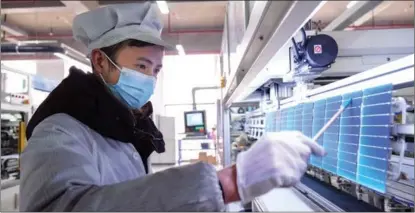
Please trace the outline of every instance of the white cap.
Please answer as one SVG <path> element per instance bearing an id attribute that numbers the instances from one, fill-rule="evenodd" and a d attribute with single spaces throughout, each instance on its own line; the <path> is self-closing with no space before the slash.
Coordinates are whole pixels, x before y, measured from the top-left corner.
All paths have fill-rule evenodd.
<path id="1" fill-rule="evenodd" d="M 110 46 L 129 39 L 133 39 L 162 46 L 168 49 L 174 49 L 174 47 L 161 39 L 161 33 L 163 26 L 162 22 L 159 17 L 158 8 L 155 3 L 147 2 L 142 3 L 115 4 L 96 9 L 80 14 L 75 17 L 73 23 L 73 34 L 75 39 L 81 42 L 88 47 L 88 55 L 94 49 Z"/>

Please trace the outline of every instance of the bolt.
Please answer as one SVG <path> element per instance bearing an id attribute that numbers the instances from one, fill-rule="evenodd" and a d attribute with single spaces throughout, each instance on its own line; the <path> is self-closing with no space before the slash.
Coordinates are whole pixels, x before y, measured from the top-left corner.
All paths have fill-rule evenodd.
<path id="1" fill-rule="evenodd" d="M 259 40 L 261 40 L 261 41 L 265 38 L 262 36 L 263 35 L 259 36 Z"/>

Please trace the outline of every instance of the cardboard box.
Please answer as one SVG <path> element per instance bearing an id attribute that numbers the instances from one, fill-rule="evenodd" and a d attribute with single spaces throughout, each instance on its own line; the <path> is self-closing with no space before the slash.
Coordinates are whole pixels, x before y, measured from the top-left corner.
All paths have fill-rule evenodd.
<path id="1" fill-rule="evenodd" d="M 216 157 L 212 156 L 208 156 L 208 160 L 207 158 L 208 162 L 209 163 L 215 165 L 217 164 L 216 159 Z"/>

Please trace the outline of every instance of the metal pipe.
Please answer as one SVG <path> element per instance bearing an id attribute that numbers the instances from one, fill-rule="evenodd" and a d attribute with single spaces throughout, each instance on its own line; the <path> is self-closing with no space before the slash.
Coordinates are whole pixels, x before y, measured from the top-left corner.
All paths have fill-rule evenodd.
<path id="1" fill-rule="evenodd" d="M 61 47 L 46 45 L 30 44 L 26 45 L 8 44 L 2 44 L 1 47 L 1 53 L 15 53 L 19 54 L 24 53 L 63 53 L 66 51 Z"/>
<path id="2" fill-rule="evenodd" d="M 195 94 L 197 90 L 205 90 L 216 89 L 220 89 L 220 87 L 218 86 L 212 86 L 208 87 L 196 87 L 192 88 L 192 96 L 193 106 L 193 110 L 196 110 L 197 109 L 196 104 Z"/>
<path id="3" fill-rule="evenodd" d="M 184 103 L 182 104 L 165 104 L 164 107 L 173 106 L 184 106 L 193 105 L 193 103 Z M 197 105 L 214 105 L 217 103 L 212 103 L 208 102 L 206 103 L 197 103 Z"/>

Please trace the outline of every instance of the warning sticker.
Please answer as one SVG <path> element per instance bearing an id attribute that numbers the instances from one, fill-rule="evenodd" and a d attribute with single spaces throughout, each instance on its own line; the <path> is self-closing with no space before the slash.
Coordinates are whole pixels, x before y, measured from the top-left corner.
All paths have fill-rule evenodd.
<path id="1" fill-rule="evenodd" d="M 314 45 L 314 54 L 322 54 L 322 45 Z"/>

